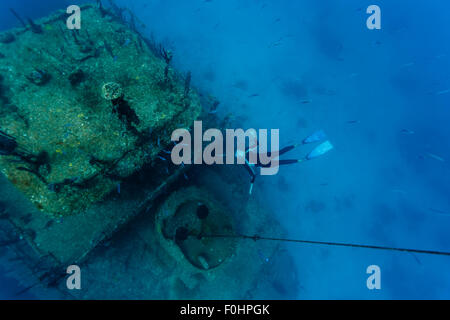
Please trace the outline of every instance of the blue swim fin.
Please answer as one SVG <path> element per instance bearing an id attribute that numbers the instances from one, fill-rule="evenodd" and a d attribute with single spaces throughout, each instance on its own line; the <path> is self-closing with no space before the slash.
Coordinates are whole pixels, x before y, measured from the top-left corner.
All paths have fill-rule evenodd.
<path id="1" fill-rule="evenodd" d="M 304 144 L 308 144 L 310 143 L 322 141 L 326 139 L 327 137 L 324 131 L 322 130 L 318 130 L 309 136 L 305 138 L 302 142 Z"/>
<path id="2" fill-rule="evenodd" d="M 305 159 L 308 160 L 310 160 L 320 156 L 328 152 L 334 148 L 332 144 L 327 140 L 319 145 L 315 148 L 307 155 Z"/>

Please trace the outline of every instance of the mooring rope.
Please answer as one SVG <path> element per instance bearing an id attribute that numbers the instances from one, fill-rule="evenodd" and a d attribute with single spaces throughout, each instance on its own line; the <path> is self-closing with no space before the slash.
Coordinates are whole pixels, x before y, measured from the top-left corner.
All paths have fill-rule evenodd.
<path id="1" fill-rule="evenodd" d="M 336 242 L 316 241 L 310 240 L 292 239 L 282 238 L 266 237 L 262 237 L 258 235 L 251 236 L 245 235 L 201 235 L 202 238 L 233 238 L 250 239 L 255 241 L 260 240 L 278 241 L 285 242 L 290 242 L 307 244 L 322 245 L 331 246 L 350 247 L 370 249 L 381 250 L 397 251 L 404 252 L 425 254 L 438 255 L 450 256 L 450 252 L 427 250 L 416 249 L 402 248 L 382 246 L 360 244 L 344 243 Z"/>

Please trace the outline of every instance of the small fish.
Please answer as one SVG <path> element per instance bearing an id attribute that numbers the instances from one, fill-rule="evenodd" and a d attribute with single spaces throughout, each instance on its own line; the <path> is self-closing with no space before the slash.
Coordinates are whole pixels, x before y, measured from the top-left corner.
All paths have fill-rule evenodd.
<path id="1" fill-rule="evenodd" d="M 441 157 L 435 154 L 428 152 L 427 151 L 426 155 L 431 158 L 442 162 L 445 162 L 445 160 Z"/>
<path id="2" fill-rule="evenodd" d="M 361 122 L 358 120 L 348 120 L 347 123 L 350 124 L 355 124 Z"/>
<path id="3" fill-rule="evenodd" d="M 160 146 L 160 138 L 158 137 L 157 141 L 157 145 Z"/>
<path id="4" fill-rule="evenodd" d="M 300 103 L 304 104 L 308 104 L 312 102 L 312 100 L 308 99 L 300 101 Z"/>
<path id="5" fill-rule="evenodd" d="M 163 161 L 167 161 L 167 159 L 161 156 L 156 156 Z"/>
<path id="6" fill-rule="evenodd" d="M 211 114 L 214 114 L 218 112 L 217 108 L 216 110 L 214 110 L 207 113 Z"/>
<path id="7" fill-rule="evenodd" d="M 183 174 L 183 175 L 185 179 L 185 180 L 189 180 L 189 179 L 186 173 Z"/>
<path id="8" fill-rule="evenodd" d="M 252 94 L 248 96 L 250 98 L 259 97 L 260 95 L 256 93 L 254 94 Z"/>
<path id="9" fill-rule="evenodd" d="M 120 194 L 121 192 L 121 186 L 120 182 L 117 186 L 117 193 Z"/>
<path id="10" fill-rule="evenodd" d="M 419 265 L 422 265 L 421 261 L 419 260 L 415 254 L 411 253 L 411 254 Z"/>
<path id="11" fill-rule="evenodd" d="M 170 155 L 171 153 L 171 151 L 163 150 L 161 151 L 163 152 Z"/>

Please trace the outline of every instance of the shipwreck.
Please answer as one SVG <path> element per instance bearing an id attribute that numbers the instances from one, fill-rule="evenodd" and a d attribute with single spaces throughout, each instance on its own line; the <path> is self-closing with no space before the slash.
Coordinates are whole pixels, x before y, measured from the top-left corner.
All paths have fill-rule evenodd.
<path id="1" fill-rule="evenodd" d="M 191 73 L 183 74 L 172 66 L 172 53 L 145 36 L 132 12 L 110 2 L 109 7 L 99 2 L 82 6 L 83 26 L 80 30 L 67 28 L 65 9 L 35 21 L 21 21 L 21 27 L 0 33 L 0 172 L 0 253 L 11 274 L 20 279 L 24 286 L 40 297 L 85 299 L 148 298 L 265 298 L 295 294 L 297 278 L 290 256 L 275 243 L 243 240 L 233 237 L 237 232 L 283 234 L 272 213 L 262 205 L 257 193 L 249 197 L 240 166 L 205 166 L 174 165 L 166 152 L 171 149 L 170 133 L 177 128 L 191 128 L 195 120 L 201 119 L 217 128 L 224 127 L 226 121 L 209 112 L 218 102 L 191 85 Z M 84 285 L 82 290 L 68 290 L 65 281 L 67 266 L 76 264 L 81 267 Z M 230 235 L 230 238 L 202 238 L 201 233 Z"/>

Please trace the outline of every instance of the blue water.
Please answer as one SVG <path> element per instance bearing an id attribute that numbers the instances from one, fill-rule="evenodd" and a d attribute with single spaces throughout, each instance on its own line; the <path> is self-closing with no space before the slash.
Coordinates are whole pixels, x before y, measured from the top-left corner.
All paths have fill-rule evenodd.
<path id="1" fill-rule="evenodd" d="M 179 69 L 192 72 L 194 84 L 217 97 L 221 101 L 219 114 L 231 113 L 243 119 L 244 128 L 279 128 L 281 146 L 300 141 L 315 130 L 323 129 L 336 148 L 320 158 L 297 165 L 282 167 L 278 175 L 258 178 L 255 189 L 266 194 L 267 202 L 291 238 L 371 244 L 387 246 L 450 251 L 450 104 L 450 29 L 447 24 L 449 1 L 281 0 L 274 1 L 258 0 L 191 0 L 117 1 L 133 10 L 160 42 L 174 51 L 174 64 Z M 290 244 L 287 248 L 295 258 L 299 276 L 298 299 L 403 299 L 450 298 L 450 257 L 344 248 L 297 245 Z M 17 22 L 6 8 L 13 7 L 23 15 L 34 18 L 78 2 L 7 0 L 0 2 L 0 30 L 16 26 Z M 382 14 L 382 30 L 367 30 L 365 9 L 372 4 L 380 6 Z M 377 264 L 381 270 L 381 290 L 369 290 L 366 285 L 366 267 Z M 16 291 L 14 283 L 1 277 L 0 298 Z M 300 157 L 311 149 L 304 147 L 289 154 Z"/>

